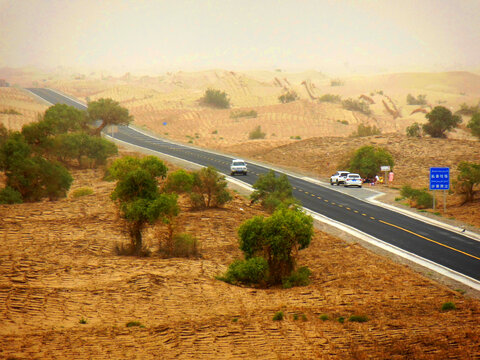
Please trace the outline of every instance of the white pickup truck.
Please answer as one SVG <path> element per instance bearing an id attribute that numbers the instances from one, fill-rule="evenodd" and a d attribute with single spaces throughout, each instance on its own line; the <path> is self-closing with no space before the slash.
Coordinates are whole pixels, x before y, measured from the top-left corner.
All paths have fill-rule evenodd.
<path id="1" fill-rule="evenodd" d="M 240 174 L 247 175 L 247 165 L 244 160 L 240 159 L 233 159 L 230 168 L 232 177 L 233 176 L 236 174 Z"/>

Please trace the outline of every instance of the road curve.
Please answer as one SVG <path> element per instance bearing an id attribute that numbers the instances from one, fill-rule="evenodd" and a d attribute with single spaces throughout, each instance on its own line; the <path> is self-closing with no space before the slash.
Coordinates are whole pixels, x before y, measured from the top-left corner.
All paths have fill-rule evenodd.
<path id="1" fill-rule="evenodd" d="M 289 180 L 293 187 L 294 196 L 299 200 L 305 208 L 352 227 L 405 251 L 464 275 L 480 285 L 480 242 L 461 233 L 445 229 L 361 200 L 357 198 L 287 174 Z M 138 146 L 196 163 L 205 166 L 212 166 L 224 174 L 229 174 L 229 167 L 232 157 L 177 144 L 150 136 L 125 126 L 119 126 L 117 131 L 112 135 L 117 139 Z M 29 91 L 53 104 L 64 103 L 85 110 L 85 105 L 49 89 L 37 88 L 30 88 Z M 270 170 L 266 167 L 255 164 L 249 164 L 249 175 L 236 178 L 250 185 L 255 183 L 259 175 L 264 174 Z"/>

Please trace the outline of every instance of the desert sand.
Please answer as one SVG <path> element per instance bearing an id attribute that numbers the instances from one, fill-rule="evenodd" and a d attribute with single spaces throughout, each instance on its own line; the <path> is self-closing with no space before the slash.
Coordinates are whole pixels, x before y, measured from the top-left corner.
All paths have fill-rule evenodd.
<path id="1" fill-rule="evenodd" d="M 151 258 L 120 257 L 112 252 L 116 243 L 128 241 L 116 208 L 109 195 L 114 185 L 102 180 L 103 170 L 76 170 L 72 190 L 86 185 L 94 189 L 94 195 L 48 202 L 0 206 L 0 236 L 4 245 L 0 250 L 0 304 L 1 334 L 0 357 L 13 359 L 50 358 L 216 358 L 315 359 L 319 358 L 472 359 L 480 357 L 480 302 L 466 293 L 438 284 L 431 273 L 419 273 L 387 257 L 377 255 L 357 244 L 317 231 L 310 247 L 300 252 L 298 263 L 313 270 L 312 283 L 305 287 L 289 289 L 256 289 L 232 286 L 214 279 L 240 254 L 235 230 L 243 221 L 263 211 L 238 194 L 225 208 L 191 212 L 185 202 L 178 220 L 178 230 L 196 235 L 201 245 L 200 259 L 161 259 L 155 252 L 163 230 L 160 224 L 149 230 L 146 241 L 155 253 Z M 453 173 L 460 160 L 480 162 L 480 143 L 465 130 L 466 121 L 446 139 L 408 139 L 404 129 L 414 122 L 425 123 L 424 113 L 409 114 L 416 108 L 406 104 L 406 94 L 426 94 L 429 102 L 457 109 L 464 102 L 474 106 L 480 97 L 480 76 L 471 73 L 397 74 L 342 79 L 345 85 L 331 87 L 329 78 L 320 72 L 286 73 L 252 71 L 243 73 L 219 70 L 195 73 L 181 72 L 155 77 L 84 75 L 68 76 L 27 71 L 9 72 L 12 85 L 52 87 L 85 101 L 112 96 L 135 116 L 135 125 L 169 139 L 270 163 L 322 179 L 342 167 L 349 152 L 364 144 L 382 145 L 392 152 L 396 161 L 395 182 L 388 190 L 393 198 L 401 185 L 426 186 L 429 166 L 451 166 Z M 0 110 L 13 108 L 23 115 L 0 114 L 0 121 L 12 129 L 19 129 L 48 107 L 15 88 L 0 88 Z M 447 197 L 448 211 L 440 217 L 480 228 L 480 200 L 461 207 L 459 197 L 452 194 Z M 373 98 L 371 117 L 342 109 L 339 104 L 319 103 L 314 99 L 326 92 L 354 98 L 363 95 Z M 217 110 L 202 106 L 198 101 L 208 87 L 225 90 L 231 98 L 233 109 Z M 377 126 L 383 134 L 362 138 L 349 138 L 360 123 Z M 296 89 L 301 99 L 289 104 L 278 104 L 278 96 L 287 89 Z M 231 110 L 253 110 L 259 115 L 253 118 L 231 118 Z M 390 98 L 402 115 L 393 119 L 382 103 Z M 249 141 L 248 133 L 260 124 L 267 138 Z M 367 315 L 366 323 L 348 322 L 350 315 Z M 456 311 L 440 311 L 444 302 L 455 302 Z M 271 320 L 278 310 L 287 316 L 280 322 Z M 143 326 L 125 326 L 135 320 Z"/>

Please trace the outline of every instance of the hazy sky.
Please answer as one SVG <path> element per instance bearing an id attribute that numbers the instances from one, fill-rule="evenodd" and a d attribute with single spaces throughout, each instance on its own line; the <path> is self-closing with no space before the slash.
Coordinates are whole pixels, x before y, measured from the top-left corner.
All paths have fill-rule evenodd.
<path id="1" fill-rule="evenodd" d="M 283 69 L 290 70 L 313 69 L 325 72 L 343 73 L 383 71 L 463 69 L 480 66 L 480 0 L 307 0 L 303 1 L 259 0 L 149 0 L 0 0 L 0 66 L 18 67 L 27 65 L 80 67 L 110 69 L 114 71 L 153 71 L 192 70 L 218 68 L 231 69 Z"/>

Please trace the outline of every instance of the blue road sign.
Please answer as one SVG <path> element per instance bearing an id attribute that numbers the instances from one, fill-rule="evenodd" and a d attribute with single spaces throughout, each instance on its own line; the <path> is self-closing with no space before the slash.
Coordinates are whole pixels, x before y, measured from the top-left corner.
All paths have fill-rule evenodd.
<path id="1" fill-rule="evenodd" d="M 433 167 L 431 168 L 430 169 L 430 182 L 429 189 L 432 190 L 449 190 L 450 188 L 450 177 L 449 170 L 451 170 L 447 167 Z"/>

